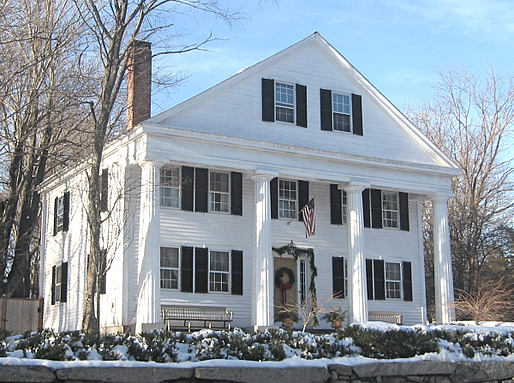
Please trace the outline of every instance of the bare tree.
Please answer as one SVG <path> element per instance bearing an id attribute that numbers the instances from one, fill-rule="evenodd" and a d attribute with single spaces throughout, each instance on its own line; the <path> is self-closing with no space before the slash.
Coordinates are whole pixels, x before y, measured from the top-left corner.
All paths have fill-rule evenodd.
<path id="1" fill-rule="evenodd" d="M 90 102 L 91 113 L 93 120 L 93 150 L 88 174 L 89 182 L 87 211 L 89 230 L 89 254 L 83 322 L 83 330 L 99 331 L 99 324 L 95 309 L 95 300 L 97 281 L 97 272 L 102 250 L 100 242 L 101 229 L 100 202 L 100 169 L 104 146 L 111 130 L 115 127 L 117 119 L 113 111 L 129 65 L 129 52 L 137 40 L 148 40 L 171 28 L 172 24 L 167 21 L 174 12 L 181 12 L 185 9 L 202 12 L 208 12 L 229 23 L 238 19 L 241 15 L 221 6 L 217 0 L 188 0 L 184 1 L 170 0 L 151 0 L 147 1 L 109 0 L 100 1 L 88 0 L 84 2 L 76 1 L 76 5 L 82 16 L 84 22 L 89 29 L 90 45 L 94 47 L 99 57 L 102 76 L 98 94 Z M 198 49 L 213 38 L 209 36 L 203 41 L 196 44 L 182 46 L 177 49 L 172 49 L 158 54 L 182 53 Z"/>
<path id="2" fill-rule="evenodd" d="M 67 0 L 30 0 L 12 1 L 3 1 L 0 16 L 1 34 L 0 41 L 0 128 L 1 162 L 3 166 L 1 175 L 3 194 L 0 212 L 0 291 L 8 296 L 25 297 L 38 294 L 33 288 L 38 285 L 31 276 L 37 263 L 38 240 L 37 235 L 40 201 L 37 189 L 51 167 L 66 159 L 66 156 L 54 157 L 55 153 L 71 142 L 72 130 L 83 123 L 84 117 L 78 113 L 77 96 L 79 89 L 73 79 L 77 77 L 74 71 L 74 49 L 81 34 L 79 25 Z"/>
<path id="3" fill-rule="evenodd" d="M 512 195 L 513 188 L 512 167 L 506 140 L 513 132 L 514 112 L 514 77 L 502 77 L 492 70 L 483 77 L 477 74 L 469 74 L 465 69 L 448 69 L 438 72 L 440 80 L 436 85 L 434 99 L 410 110 L 408 114 L 412 121 L 463 170 L 453 181 L 453 191 L 455 195 L 449 202 L 449 214 L 454 283 L 457 293 L 461 291 L 471 294 L 481 287 L 481 278 L 482 270 L 489 258 L 497 249 L 494 232 L 503 225 L 509 225 L 514 207 Z M 434 254 L 428 246 L 426 252 L 428 267 Z M 431 230 L 429 220 L 425 222 L 425 229 Z M 431 233 L 425 233 L 425 239 L 429 239 Z M 430 214 L 429 204 L 426 211 Z"/>

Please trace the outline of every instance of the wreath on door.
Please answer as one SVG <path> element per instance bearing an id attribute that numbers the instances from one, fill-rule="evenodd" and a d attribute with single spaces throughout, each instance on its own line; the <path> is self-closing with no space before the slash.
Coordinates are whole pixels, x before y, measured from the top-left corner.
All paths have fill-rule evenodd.
<path id="1" fill-rule="evenodd" d="M 292 285 L 294 284 L 295 280 L 294 272 L 290 268 L 284 267 L 280 267 L 276 272 L 274 281 L 276 286 L 282 291 L 282 304 L 285 305 L 287 300 L 286 293 L 287 290 L 291 289 Z M 287 275 L 287 281 L 283 278 Z"/>

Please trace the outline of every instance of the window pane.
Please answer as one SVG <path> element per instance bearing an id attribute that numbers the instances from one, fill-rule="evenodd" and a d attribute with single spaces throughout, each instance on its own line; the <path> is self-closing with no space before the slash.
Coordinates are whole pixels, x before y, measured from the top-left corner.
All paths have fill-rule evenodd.
<path id="1" fill-rule="evenodd" d="M 161 281 L 160 284 L 161 288 L 168 289 L 178 289 L 179 263 L 179 248 L 160 247 L 160 277 Z"/>
<path id="2" fill-rule="evenodd" d="M 210 172 L 210 210 L 220 212 L 229 212 L 229 184 L 230 178 L 229 173 L 214 172 Z"/>
<path id="3" fill-rule="evenodd" d="M 401 299 L 401 263 L 385 263 L 386 279 L 386 298 Z"/>
<path id="4" fill-rule="evenodd" d="M 178 208 L 180 201 L 180 168 L 176 167 L 171 168 L 167 168 L 169 167 L 160 169 L 160 173 L 161 201 L 160 200 L 161 206 L 170 207 L 174 207 Z"/>
<path id="5" fill-rule="evenodd" d="M 398 193 L 394 192 L 393 193 L 389 192 L 382 192 L 382 208 L 383 226 L 390 228 L 397 228 L 399 225 L 399 214 Z"/>
<path id="6" fill-rule="evenodd" d="M 276 120 L 283 122 L 294 123 L 294 86 L 280 83 L 275 83 L 275 94 L 276 116 Z"/>
<path id="7" fill-rule="evenodd" d="M 220 252 L 212 251 L 210 254 L 210 259 L 209 263 L 210 267 L 209 274 L 209 287 L 210 291 L 221 292 L 228 292 L 229 284 L 229 252 Z"/>
<path id="8" fill-rule="evenodd" d="M 296 181 L 279 180 L 279 218 L 294 218 L 297 213 L 297 186 Z"/>

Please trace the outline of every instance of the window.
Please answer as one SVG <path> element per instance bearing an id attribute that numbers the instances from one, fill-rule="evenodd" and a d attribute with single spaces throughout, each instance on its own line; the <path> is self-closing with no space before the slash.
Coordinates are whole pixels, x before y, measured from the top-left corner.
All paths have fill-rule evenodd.
<path id="1" fill-rule="evenodd" d="M 68 266 L 68 262 L 63 263 L 52 267 L 52 274 L 51 297 L 51 304 L 54 305 L 54 304 L 67 301 L 67 284 Z"/>
<path id="2" fill-rule="evenodd" d="M 401 299 L 401 263 L 395 263 L 385 262 L 386 290 L 386 299 Z"/>
<path id="3" fill-rule="evenodd" d="M 350 96 L 336 93 L 332 93 L 333 115 L 333 129 L 338 131 L 351 132 Z"/>
<path id="4" fill-rule="evenodd" d="M 161 247 L 160 250 L 160 287 L 163 289 L 178 289 L 179 285 L 179 248 Z"/>
<path id="5" fill-rule="evenodd" d="M 210 172 L 209 194 L 210 202 L 210 211 L 219 212 L 229 212 L 230 187 L 229 186 L 230 177 L 229 173 L 214 172 Z"/>
<path id="6" fill-rule="evenodd" d="M 54 235 L 61 231 L 68 231 L 69 225 L 69 209 L 70 193 L 66 192 L 60 196 L 55 198 L 54 203 Z"/>
<path id="7" fill-rule="evenodd" d="M 161 168 L 160 173 L 161 206 L 179 208 L 180 206 L 180 167 L 174 167 L 172 168 Z"/>
<path id="8" fill-rule="evenodd" d="M 60 196 L 62 197 L 58 197 L 56 207 L 56 223 L 57 231 L 61 231 L 63 230 L 64 222 L 64 196 Z"/>
<path id="9" fill-rule="evenodd" d="M 295 108 L 294 97 L 294 86 L 292 85 L 275 82 L 275 99 L 276 121 L 278 121 L 290 123 L 294 123 Z"/>
<path id="10" fill-rule="evenodd" d="M 56 266 L 55 276 L 54 289 L 54 297 L 53 299 L 56 303 L 61 301 L 62 291 L 62 265 L 58 265 L 60 266 Z"/>
<path id="11" fill-rule="evenodd" d="M 243 295 L 243 252 L 239 250 L 223 251 L 210 251 L 205 247 L 194 247 L 182 246 L 180 252 L 180 265 L 180 283 L 178 284 L 181 292 L 196 293 L 225 292 L 234 295 Z M 177 258 L 179 253 L 176 249 Z"/>
<path id="12" fill-rule="evenodd" d="M 373 259 L 366 259 L 366 268 L 368 300 L 383 300 L 390 299 L 395 300 L 402 299 L 405 301 L 413 301 L 412 286 L 412 267 L 411 262 L 386 262 L 383 260 Z"/>
<path id="13" fill-rule="evenodd" d="M 279 180 L 279 193 L 278 197 L 279 207 L 279 218 L 292 219 L 296 217 L 297 213 L 297 185 L 296 181 Z"/>
<path id="14" fill-rule="evenodd" d="M 382 219 L 384 228 L 398 228 L 399 219 L 399 212 L 398 193 L 390 192 L 382 192 Z"/>
<path id="15" fill-rule="evenodd" d="M 377 229 L 388 228 L 397 228 L 403 231 L 410 231 L 409 218 L 409 193 L 384 191 L 380 189 L 371 189 L 365 189 L 362 194 L 363 201 L 364 227 Z"/>
<path id="16" fill-rule="evenodd" d="M 212 251 L 210 252 L 209 271 L 209 292 L 229 292 L 229 278 L 230 274 L 229 263 L 229 252 Z"/>
<path id="17" fill-rule="evenodd" d="M 174 171 L 173 182 L 166 186 L 161 187 L 173 189 L 168 192 L 170 196 L 170 204 L 185 211 L 192 211 L 205 213 L 210 212 L 225 212 L 237 216 L 243 216 L 243 174 L 240 172 L 222 172 L 210 171 L 206 168 L 196 168 L 184 166 L 180 169 L 180 178 L 178 168 Z M 161 200 L 163 200 L 165 192 L 161 192 Z"/>
<path id="18" fill-rule="evenodd" d="M 348 296 L 348 271 L 347 260 L 343 257 L 332 257 L 332 273 L 333 293 L 333 297 L 340 299 L 344 298 Z"/>
<path id="19" fill-rule="evenodd" d="M 320 89 L 320 113 L 321 130 L 327 131 L 331 131 L 335 130 L 339 131 L 350 132 L 356 135 L 363 136 L 362 101 L 362 96 L 355 94 L 346 94 L 333 92 L 329 89 Z"/>

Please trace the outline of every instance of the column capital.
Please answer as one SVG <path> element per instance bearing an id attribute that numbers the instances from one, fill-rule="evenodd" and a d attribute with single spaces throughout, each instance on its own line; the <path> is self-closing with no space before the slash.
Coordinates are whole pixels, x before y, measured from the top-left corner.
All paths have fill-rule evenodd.
<path id="1" fill-rule="evenodd" d="M 164 162 L 150 159 L 144 159 L 139 161 L 139 165 L 142 167 L 151 166 L 153 166 L 157 168 L 161 168 L 164 164 Z"/>
<path id="2" fill-rule="evenodd" d="M 447 202 L 450 198 L 454 196 L 452 193 L 435 193 L 428 195 L 428 199 L 434 202 Z"/>
<path id="3" fill-rule="evenodd" d="M 343 190 L 347 192 L 361 192 L 365 189 L 370 187 L 370 183 L 363 181 L 350 181 L 348 185 L 344 186 Z"/>
<path id="4" fill-rule="evenodd" d="M 279 176 L 279 172 L 275 170 L 271 169 L 256 169 L 251 177 L 252 180 L 268 180 L 268 181 L 274 178 Z"/>

